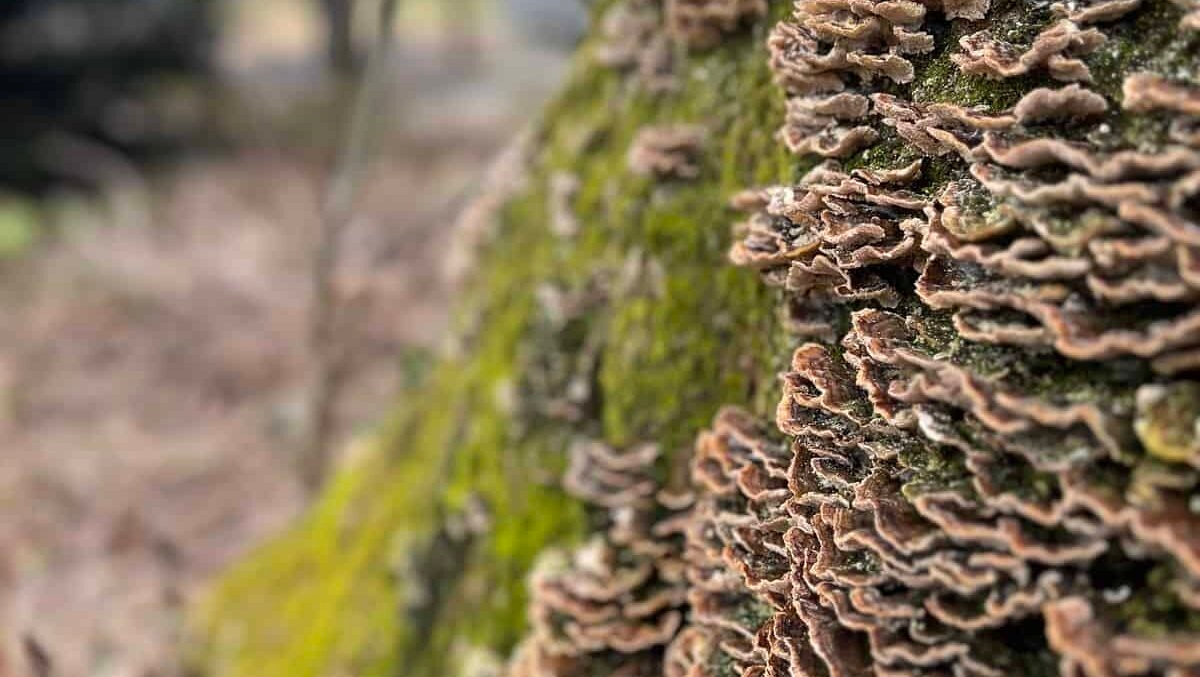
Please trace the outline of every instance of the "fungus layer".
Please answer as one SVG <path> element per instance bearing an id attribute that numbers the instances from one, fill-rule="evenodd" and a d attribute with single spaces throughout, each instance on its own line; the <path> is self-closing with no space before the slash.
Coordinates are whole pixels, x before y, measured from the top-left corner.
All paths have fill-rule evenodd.
<path id="1" fill-rule="evenodd" d="M 711 47 L 719 43 L 725 33 L 731 32 L 743 25 L 765 15 L 768 7 L 767 0 L 666 0 L 666 13 L 669 30 L 676 40 L 687 46 L 701 48 Z"/>
<path id="2" fill-rule="evenodd" d="M 785 294 L 787 324 L 800 341 L 785 375 L 774 428 L 739 409 L 725 408 L 695 442 L 688 492 L 663 494 L 644 463 L 611 465 L 625 456 L 575 452 L 567 487 L 616 516 L 623 509 L 640 528 L 610 529 L 559 575 L 534 579 L 534 637 L 520 655 L 592 660 L 548 667 L 534 674 L 642 674 L 672 677 L 848 677 L 1058 675 L 1066 677 L 1187 676 L 1200 674 L 1200 91 L 1194 1 L 1173 8 L 1155 0 L 1092 0 L 1050 4 L 1044 22 L 1009 28 L 987 1 L 799 0 L 768 38 L 771 68 L 787 102 L 780 142 L 807 161 L 799 182 L 741 191 L 731 205 L 748 216 L 736 226 L 730 262 L 755 271 Z M 912 93 L 910 84 L 944 66 L 955 79 L 1004 87 L 1004 106 L 975 106 Z M 1139 54 L 1128 29 L 1154 12 L 1179 24 L 1163 56 Z M 561 603 L 563 580 L 627 579 L 620 598 Z M 637 636 L 644 642 L 553 640 L 599 602 L 605 638 Z M 643 172 L 662 178 L 682 163 L 646 161 Z"/>
<path id="3" fill-rule="evenodd" d="M 674 59 L 670 40 L 663 26 L 661 9 L 657 0 L 631 0 L 614 4 L 603 17 L 599 29 L 601 41 L 596 50 L 596 57 L 601 64 L 634 74 L 637 83 L 651 91 L 667 91 L 675 88 L 674 73 Z"/>
<path id="4" fill-rule="evenodd" d="M 531 576 L 530 621 L 534 629 L 514 657 L 509 673 L 515 676 L 565 676 L 611 670 L 610 675 L 658 675 L 664 648 L 682 626 L 686 588 L 683 581 L 682 534 L 685 522 L 679 515 L 691 505 L 691 494 L 663 492 L 653 477 L 658 448 L 644 444 L 621 452 L 593 440 L 574 443 L 564 485 L 572 495 L 604 511 L 605 530 L 571 553 L 547 552 Z"/>
<path id="5" fill-rule="evenodd" d="M 660 179 L 671 178 L 691 179 L 698 177 L 700 169 L 698 158 L 705 135 L 703 128 L 693 125 L 670 125 L 666 126 L 648 126 L 639 130 L 633 141 L 628 154 L 629 168 L 635 173 Z"/>

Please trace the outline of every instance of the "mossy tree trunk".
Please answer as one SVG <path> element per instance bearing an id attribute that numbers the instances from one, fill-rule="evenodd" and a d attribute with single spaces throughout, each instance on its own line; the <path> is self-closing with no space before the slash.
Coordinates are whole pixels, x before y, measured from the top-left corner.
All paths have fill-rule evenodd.
<path id="1" fill-rule="evenodd" d="M 200 666 L 213 676 L 261 676 L 485 674 L 503 660 L 526 631 L 527 575 L 546 547 L 578 544 L 602 517 L 565 494 L 559 482 L 572 441 L 594 438 L 619 449 L 650 441 L 664 452 L 659 474 L 666 485 L 679 482 L 696 436 L 724 405 L 737 405 L 766 420 L 773 419 L 781 393 L 777 375 L 786 369 L 798 340 L 780 319 L 786 297 L 728 261 L 737 214 L 727 205 L 744 188 L 797 184 L 818 160 L 790 153 L 775 135 L 785 120 L 784 98 L 768 64 L 767 31 L 792 12 L 791 3 L 775 0 L 766 16 L 703 50 L 675 49 L 671 86 L 662 92 L 604 64 L 598 27 L 579 52 L 569 82 L 533 128 L 509 174 L 480 199 L 498 206 L 477 216 L 490 224 L 485 242 L 471 261 L 454 347 L 424 366 L 361 458 L 334 479 L 303 523 L 229 572 L 197 615 Z M 880 89 L 922 101 L 986 106 L 992 114 L 1008 109 L 1032 88 L 1053 83 L 1039 76 L 999 81 L 961 75 L 951 59 L 961 36 L 989 28 L 1015 42 L 1031 38 L 1054 21 L 1049 12 L 999 0 L 982 20 L 927 18 L 936 45 L 914 60 L 912 82 Z M 1116 99 L 1126 72 L 1159 69 L 1196 79 L 1195 43 L 1182 42 L 1176 32 L 1182 11 L 1162 0 L 1149 0 L 1109 31 L 1109 44 L 1088 58 L 1097 91 Z M 646 125 L 696 124 L 705 131 L 694 178 L 657 180 L 629 170 L 629 149 Z M 894 169 L 906 157 L 905 144 L 880 123 L 879 142 L 844 159 L 846 168 Z M 1137 144 L 1166 129 L 1117 111 L 1108 129 Z M 941 157 L 927 162 L 919 191 L 934 196 L 962 172 Z M 910 283 L 898 293 L 915 299 Z M 617 3 L 596 6 L 597 17 Z"/>

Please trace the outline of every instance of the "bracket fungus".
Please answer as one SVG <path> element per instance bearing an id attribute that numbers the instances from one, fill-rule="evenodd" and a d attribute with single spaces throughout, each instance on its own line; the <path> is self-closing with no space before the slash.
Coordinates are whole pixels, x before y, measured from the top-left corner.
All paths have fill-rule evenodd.
<path id="1" fill-rule="evenodd" d="M 573 496 L 605 511 L 605 530 L 568 555 L 554 551 L 545 554 L 531 577 L 530 622 L 534 628 L 515 655 L 508 672 L 515 677 L 531 677 L 586 674 L 591 670 L 634 676 L 657 674 L 666 644 L 674 638 L 683 623 L 686 592 L 682 555 L 684 522 L 679 516 L 691 505 L 691 494 L 664 491 L 654 479 L 654 464 L 659 454 L 657 446 L 644 444 L 620 452 L 598 441 L 580 441 L 570 447 L 570 465 L 563 484 Z"/>
<path id="2" fill-rule="evenodd" d="M 678 42 L 689 47 L 700 48 L 709 48 L 719 43 L 725 34 L 736 30 L 741 26 L 766 15 L 768 7 L 767 0 L 666 0 L 666 10 L 667 24 L 672 37 Z"/>
<path id="3" fill-rule="evenodd" d="M 996 79 L 1008 78 L 1042 70 L 1055 80 L 1070 81 L 1089 81 L 1093 78 L 1088 67 L 1081 58 L 1098 49 L 1105 41 L 1104 34 L 1094 28 L 1082 29 L 1073 21 L 1065 19 L 1038 34 L 1027 48 L 1022 49 L 985 31 L 964 36 L 959 42 L 963 52 L 952 55 L 952 59 L 965 75 L 981 75 Z"/>
<path id="4" fill-rule="evenodd" d="M 1170 8 L 1159 0 L 1075 0 L 1050 4 L 1042 21 L 1008 32 L 988 1 L 798 0 L 767 38 L 770 66 L 786 100 L 780 142 L 807 162 L 799 181 L 738 192 L 731 205 L 748 216 L 735 226 L 729 260 L 783 291 L 789 325 L 801 342 L 782 381 L 774 428 L 739 408 L 724 408 L 694 443 L 687 491 L 662 492 L 652 446 L 618 454 L 599 442 L 574 446 L 566 487 L 607 514 L 606 530 L 553 572 L 534 577 L 533 632 L 514 661 L 518 675 L 619 674 L 677 677 L 994 677 L 1020 675 L 1189 677 L 1200 674 L 1200 94 L 1194 0 Z M 635 171 L 662 178 L 695 176 L 698 134 L 651 126 L 639 133 L 628 158 Z M 687 44 L 703 44 L 758 10 L 758 3 L 679 1 L 666 3 L 671 30 Z M 980 106 L 912 93 L 933 59 L 969 82 L 1007 86 L 1004 106 Z M 1171 68 L 1138 54 L 1119 27 L 1154 10 L 1174 18 L 1170 43 L 1185 64 Z M 1113 53 L 1129 59 L 1114 76 Z"/>
<path id="5" fill-rule="evenodd" d="M 694 125 L 668 125 L 664 126 L 647 126 L 638 131 L 631 145 L 628 155 L 628 163 L 630 170 L 637 174 L 662 179 L 670 178 L 695 179 L 700 173 L 699 155 L 706 135 L 704 128 Z"/>
<path id="6" fill-rule="evenodd" d="M 615 3 L 603 16 L 599 32 L 602 41 L 596 48 L 596 58 L 603 65 L 634 74 L 636 83 L 653 92 L 669 91 L 675 87 L 674 68 L 674 56 L 670 39 L 664 28 L 659 3 L 655 0 L 630 0 L 626 2 Z"/>

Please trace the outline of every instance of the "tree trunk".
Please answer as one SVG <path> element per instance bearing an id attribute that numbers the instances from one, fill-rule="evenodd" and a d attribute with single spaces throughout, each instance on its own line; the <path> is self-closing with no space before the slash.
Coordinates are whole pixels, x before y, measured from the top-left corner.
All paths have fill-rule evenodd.
<path id="1" fill-rule="evenodd" d="M 353 20 L 354 0 L 320 0 L 326 23 L 328 56 L 330 67 L 339 76 L 353 76 L 357 71 L 360 63 L 359 55 L 354 41 Z"/>
<path id="2" fill-rule="evenodd" d="M 1050 675 L 1185 674 L 1200 645 L 1200 524 L 1196 468 L 1200 468 L 1196 249 L 1200 96 L 1196 5 L 1085 2 L 1054 10 L 1014 1 L 860 5 L 842 16 L 819 3 L 749 2 L 613 0 L 602 2 L 569 84 L 467 212 L 451 252 L 470 278 L 456 344 L 402 400 L 377 437 L 377 453 L 337 476 L 305 522 L 228 574 L 197 615 L 202 664 L 213 674 L 252 676 L 504 674 L 524 675 L 691 674 L 985 674 Z"/>

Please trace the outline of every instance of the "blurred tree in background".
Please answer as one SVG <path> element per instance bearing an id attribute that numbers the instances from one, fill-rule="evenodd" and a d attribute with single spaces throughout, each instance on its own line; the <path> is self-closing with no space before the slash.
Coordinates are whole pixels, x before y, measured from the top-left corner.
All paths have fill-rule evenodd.
<path id="1" fill-rule="evenodd" d="M 178 76 L 205 76 L 209 70 L 214 34 L 213 0 L 6 0 L 0 4 L 0 75 L 5 101 L 0 110 L 0 183 L 31 189 L 60 178 L 43 156 L 43 146 L 50 135 L 66 135 L 96 140 L 133 153 L 145 153 L 169 140 L 169 123 L 157 119 L 145 102 L 148 89 L 165 87 Z"/>
<path id="2" fill-rule="evenodd" d="M 335 72 L 345 75 L 353 74 L 358 64 L 358 54 L 354 43 L 353 28 L 353 20 L 354 0 L 320 0 L 326 23 L 330 66 Z"/>

